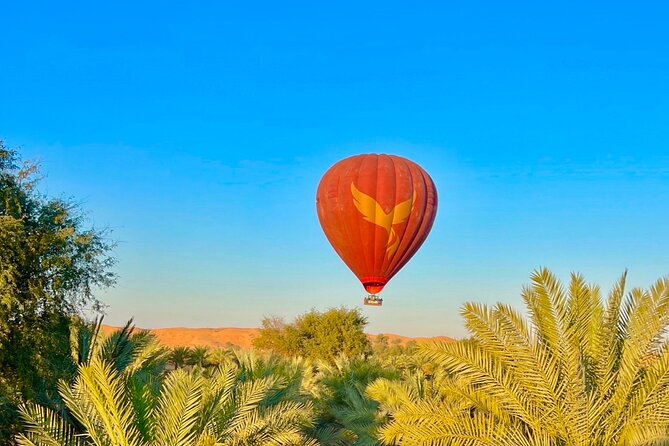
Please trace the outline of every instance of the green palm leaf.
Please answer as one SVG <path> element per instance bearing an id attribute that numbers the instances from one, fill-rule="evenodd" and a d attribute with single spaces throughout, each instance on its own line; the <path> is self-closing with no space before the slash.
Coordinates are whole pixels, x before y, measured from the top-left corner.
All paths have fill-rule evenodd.
<path id="1" fill-rule="evenodd" d="M 162 446 L 187 446 L 192 444 L 198 435 L 196 428 L 202 396 L 202 378 L 187 373 L 182 370 L 177 370 L 169 375 L 165 382 L 156 410 L 155 418 L 156 422 L 154 432 L 154 444 Z"/>
<path id="2" fill-rule="evenodd" d="M 421 349 L 423 355 L 452 376 L 437 383 L 438 394 L 417 392 L 420 386 L 411 386 L 407 379 L 401 384 L 380 380 L 369 386 L 368 392 L 391 417 L 378 433 L 385 444 L 410 445 L 624 445 L 669 444 L 669 348 L 665 334 L 669 324 L 669 279 L 661 279 L 648 290 L 636 289 L 625 295 L 626 273 L 616 284 L 604 304 L 598 287 L 587 284 L 581 275 L 573 274 L 568 287 L 564 287 L 549 270 L 543 269 L 532 274 L 532 285 L 523 289 L 522 296 L 528 311 L 528 319 L 503 304 L 492 306 L 466 304 L 461 311 L 472 339 L 455 343 L 434 343 Z"/>
<path id="3" fill-rule="evenodd" d="M 22 405 L 19 409 L 26 431 L 17 438 L 18 445 L 25 446 L 33 445 L 42 446 L 80 446 L 85 444 L 83 440 L 78 436 L 74 428 L 63 420 L 59 415 L 49 409 L 31 403 Z"/>

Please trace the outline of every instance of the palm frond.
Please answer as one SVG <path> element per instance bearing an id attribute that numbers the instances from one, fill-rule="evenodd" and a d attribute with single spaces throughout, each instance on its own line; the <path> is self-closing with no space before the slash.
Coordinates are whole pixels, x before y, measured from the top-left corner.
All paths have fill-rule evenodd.
<path id="1" fill-rule="evenodd" d="M 61 446 L 81 446 L 85 444 L 81 437 L 77 436 L 76 430 L 62 419 L 58 414 L 47 408 L 31 403 L 27 403 L 19 407 L 20 414 L 24 424 L 25 432 L 17 438 L 17 444 L 22 445 Z"/>
<path id="2" fill-rule="evenodd" d="M 121 446 L 132 446 L 141 444 L 140 435 L 135 426 L 134 413 L 128 401 L 124 382 L 112 365 L 103 362 L 95 356 L 89 365 L 79 367 L 79 374 L 71 389 L 63 383 L 60 387 L 60 392 L 67 406 L 72 412 L 75 418 L 87 428 L 87 435 L 91 437 L 96 444 L 104 444 L 108 442 Z"/>
<path id="3" fill-rule="evenodd" d="M 198 412 L 201 404 L 203 383 L 201 378 L 193 374 L 189 374 L 182 370 L 178 370 L 171 373 L 166 380 L 155 411 L 155 425 L 153 442 L 157 445 L 166 446 L 187 446 L 193 443 L 200 433 L 195 430 L 198 420 Z"/>
<path id="4" fill-rule="evenodd" d="M 648 290 L 634 289 L 625 297 L 626 273 L 616 284 L 604 305 L 598 287 L 587 284 L 582 276 L 573 274 L 566 290 L 549 270 L 542 269 L 533 273 L 531 286 L 524 288 L 522 295 L 530 315 L 527 322 L 520 314 L 501 304 L 494 306 L 466 304 L 461 311 L 473 339 L 454 343 L 434 343 L 421 347 L 421 354 L 448 373 L 438 384 L 439 394 L 418 392 L 422 385 L 412 387 L 407 378 L 400 384 L 377 380 L 367 391 L 389 415 L 390 421 L 379 432 L 386 444 L 409 445 L 473 445 L 488 444 L 511 445 L 541 445 L 662 444 L 669 429 L 669 347 L 666 336 L 669 319 L 669 279 L 661 279 Z"/>

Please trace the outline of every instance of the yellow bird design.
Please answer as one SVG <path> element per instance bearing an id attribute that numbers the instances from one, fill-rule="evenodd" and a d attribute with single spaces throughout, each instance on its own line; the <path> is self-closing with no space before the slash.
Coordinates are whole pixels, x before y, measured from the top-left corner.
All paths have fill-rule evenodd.
<path id="1" fill-rule="evenodd" d="M 386 254 L 389 259 L 398 248 L 400 241 L 392 225 L 404 223 L 410 215 L 413 209 L 413 205 L 416 198 L 416 192 L 414 191 L 413 197 L 396 205 L 389 213 L 386 213 L 382 207 L 375 199 L 364 193 L 358 190 L 354 183 L 351 183 L 351 190 L 354 204 L 365 220 L 383 228 L 387 231 L 389 236 L 387 244 Z"/>

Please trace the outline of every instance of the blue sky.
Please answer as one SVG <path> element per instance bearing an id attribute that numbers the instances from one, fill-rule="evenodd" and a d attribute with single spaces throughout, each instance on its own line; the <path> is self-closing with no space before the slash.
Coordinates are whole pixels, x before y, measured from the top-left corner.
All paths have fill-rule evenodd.
<path id="1" fill-rule="evenodd" d="M 632 284 L 645 286 L 669 271 L 669 48 L 668 7 L 660 2 L 563 2 L 551 5 L 534 2 L 303 2 L 162 2 L 66 3 L 14 2 L 2 6 L 3 35 L 0 44 L 0 137 L 28 158 L 40 160 L 46 177 L 42 188 L 50 194 L 72 196 L 81 202 L 96 226 L 113 228 L 120 279 L 116 287 L 99 295 L 109 305 L 107 321 L 118 325 L 134 315 L 139 326 L 257 326 L 263 315 L 294 316 L 309 309 L 360 305 L 365 291 L 332 250 L 318 226 L 314 195 L 321 175 L 336 161 L 352 154 L 372 152 L 402 155 L 419 163 L 433 176 L 440 193 L 440 208 L 434 228 L 423 248 L 386 288 L 384 308 L 364 308 L 370 331 L 415 335 L 464 335 L 458 308 L 466 301 L 521 303 L 519 293 L 533 269 L 546 265 L 566 279 L 570 271 L 579 271 L 606 289 L 628 267 Z"/>

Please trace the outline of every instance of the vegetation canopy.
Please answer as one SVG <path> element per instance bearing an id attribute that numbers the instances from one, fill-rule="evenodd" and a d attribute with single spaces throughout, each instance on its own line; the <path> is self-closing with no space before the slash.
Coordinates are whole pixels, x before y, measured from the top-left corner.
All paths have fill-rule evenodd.
<path id="1" fill-rule="evenodd" d="M 87 228 L 84 215 L 76 204 L 66 199 L 48 199 L 37 191 L 39 181 L 37 165 L 29 163 L 20 163 L 17 153 L 8 149 L 0 140 L 0 442 L 6 439 L 16 418 L 16 406 L 19 402 L 30 400 L 51 406 L 59 399 L 55 390 L 58 379 L 71 377 L 75 370 L 69 354 L 69 330 L 71 318 L 85 308 L 99 309 L 100 304 L 93 295 L 94 288 L 110 286 L 114 281 L 114 275 L 110 270 L 115 260 L 108 255 L 114 244 L 107 240 L 105 231 Z"/>
<path id="2" fill-rule="evenodd" d="M 358 309 L 347 309 L 342 307 L 330 309 L 324 312 L 312 310 L 297 317 L 293 323 L 287 324 L 281 318 L 272 317 L 263 319 L 259 337 L 254 340 L 254 346 L 260 349 L 273 351 L 284 356 L 302 356 L 314 359 L 324 360 L 332 363 L 340 356 L 351 358 L 367 355 L 371 353 L 371 345 L 364 332 L 367 321 Z"/>
<path id="3" fill-rule="evenodd" d="M 52 446 L 115 445 L 138 446 L 147 445 L 181 446 L 253 446 L 257 445 L 314 446 L 319 444 L 306 433 L 313 425 L 313 405 L 298 393 L 289 391 L 289 381 L 279 373 L 269 373 L 251 377 L 247 369 L 260 366 L 254 358 L 236 363 L 231 356 L 211 371 L 196 367 L 188 371 L 181 369 L 165 374 L 168 352 L 147 332 L 136 333 L 129 323 L 124 329 L 106 338 L 99 334 L 99 327 L 83 327 L 73 348 L 76 357 L 85 359 L 79 365 L 76 377 L 71 384 L 62 381 L 58 388 L 65 404 L 60 414 L 34 403 L 21 405 L 21 414 L 26 430 L 16 438 L 19 445 L 28 446 L 47 444 Z"/>
<path id="4" fill-rule="evenodd" d="M 437 343 L 422 348 L 422 353 L 448 374 L 440 379 L 439 392 L 420 392 L 413 386 L 386 380 L 377 381 L 368 391 L 391 413 L 392 421 L 380 429 L 380 438 L 388 445 L 555 445 L 632 445 L 669 444 L 669 351 L 666 334 L 669 318 L 669 279 L 660 279 L 647 290 L 634 289 L 625 295 L 626 274 L 622 277 L 605 300 L 597 286 L 587 284 L 582 276 L 574 274 L 566 288 L 545 268 L 532 275 L 532 284 L 522 292 L 530 320 L 501 302 L 493 307 L 470 303 L 461 310 L 472 339 L 449 344 Z"/>

